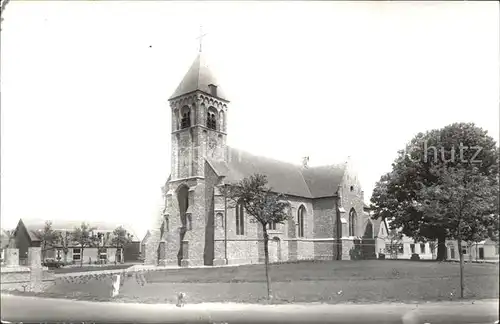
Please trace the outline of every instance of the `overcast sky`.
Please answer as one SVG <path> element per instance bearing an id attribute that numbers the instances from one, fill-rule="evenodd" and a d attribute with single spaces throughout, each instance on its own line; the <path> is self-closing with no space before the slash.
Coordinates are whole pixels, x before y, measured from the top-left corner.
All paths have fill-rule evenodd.
<path id="1" fill-rule="evenodd" d="M 204 39 L 203 49 L 231 102 L 228 112 L 228 144 L 251 152 L 295 163 L 308 154 L 311 165 L 342 162 L 350 155 L 357 165 L 367 202 L 377 179 L 389 170 L 398 150 L 417 133 L 455 122 L 475 122 L 499 140 L 499 8 L 497 2 L 406 2 L 402 3 L 386 2 L 220 2 L 216 3 L 96 1 L 11 1 L 5 11 L 1 37 L 1 217 L 3 229 L 15 226 L 19 218 L 76 219 L 121 221 L 135 224 L 139 236 L 150 227 L 162 203 L 161 188 L 170 173 L 170 110 L 167 101 L 197 54 L 199 25 L 209 34 Z"/>

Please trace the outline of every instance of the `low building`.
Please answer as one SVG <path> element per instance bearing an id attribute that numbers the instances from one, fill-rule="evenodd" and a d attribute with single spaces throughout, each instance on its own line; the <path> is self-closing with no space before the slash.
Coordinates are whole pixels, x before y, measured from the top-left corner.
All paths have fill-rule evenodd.
<path id="1" fill-rule="evenodd" d="M 480 242 L 476 242 L 472 243 L 462 242 L 462 252 L 464 256 L 464 261 L 499 261 L 499 247 L 498 243 L 490 239 L 487 239 Z M 458 242 L 451 240 L 446 241 L 447 253 L 447 259 L 452 260 L 458 261 L 459 257 Z"/>
<path id="2" fill-rule="evenodd" d="M 58 232 L 62 238 L 69 238 L 66 244 L 62 244 L 58 242 L 44 248 L 43 255 L 45 259 L 54 259 L 69 263 L 82 263 L 87 264 L 137 262 L 140 260 L 140 240 L 131 227 L 123 224 L 99 222 L 86 222 L 94 229 L 93 234 L 99 238 L 96 245 L 92 247 L 86 247 L 82 250 L 78 243 L 71 240 L 71 233 L 83 223 L 82 221 L 73 221 L 66 220 L 62 221 L 52 221 L 52 229 Z M 20 219 L 14 233 L 15 246 L 19 249 L 19 257 L 21 265 L 27 259 L 29 247 L 39 247 L 42 245 L 38 233 L 42 232 L 45 226 L 45 220 L 24 220 Z M 121 226 L 126 230 L 132 242 L 126 244 L 122 249 L 112 245 L 113 231 Z M 67 252 L 65 255 L 63 245 L 67 246 Z"/>
<path id="3" fill-rule="evenodd" d="M 378 234 L 375 235 L 376 239 L 376 249 L 378 254 L 382 253 L 386 254 L 386 258 L 410 259 L 412 254 L 418 254 L 421 259 L 435 259 L 437 256 L 437 242 L 417 242 L 413 239 L 404 235 L 399 240 L 391 240 L 390 229 L 387 221 L 381 221 L 382 225 L 378 230 Z M 462 251 L 465 261 L 499 261 L 499 244 L 490 239 L 487 239 L 480 242 L 462 242 Z M 458 242 L 455 240 L 446 240 L 446 250 L 447 260 L 452 260 L 459 261 Z M 391 250 L 395 250 L 390 245 L 397 245 L 397 253 L 390 253 Z"/>
<path id="4" fill-rule="evenodd" d="M 381 225 L 376 236 L 376 246 L 378 254 L 385 254 L 386 258 L 405 259 L 410 259 L 413 254 L 418 254 L 420 259 L 427 259 L 429 260 L 435 258 L 435 244 L 432 242 L 416 242 L 414 239 L 403 234 L 400 238 L 397 239 L 391 238 L 391 232 L 388 221 L 384 219 L 380 222 Z"/>

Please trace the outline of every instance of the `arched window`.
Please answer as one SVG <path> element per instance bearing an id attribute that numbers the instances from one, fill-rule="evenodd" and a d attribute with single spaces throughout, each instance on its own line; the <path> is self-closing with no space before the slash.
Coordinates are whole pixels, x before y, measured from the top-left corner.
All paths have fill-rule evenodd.
<path id="1" fill-rule="evenodd" d="M 242 202 L 238 202 L 237 206 L 236 207 L 236 234 L 239 235 L 244 235 L 244 207 Z"/>
<path id="2" fill-rule="evenodd" d="M 190 110 L 188 106 L 184 106 L 182 110 L 181 124 L 181 128 L 183 129 L 191 126 L 191 123 Z"/>
<path id="3" fill-rule="evenodd" d="M 349 236 L 355 236 L 356 220 L 356 212 L 353 207 L 350 211 L 349 214 Z"/>
<path id="4" fill-rule="evenodd" d="M 304 237 L 304 220 L 306 212 L 305 208 L 302 204 L 299 208 L 298 213 L 298 217 L 297 221 L 298 227 L 298 237 Z"/>
<path id="5" fill-rule="evenodd" d="M 207 114 L 207 119 L 206 124 L 209 129 L 217 130 L 216 129 L 217 125 L 216 118 L 217 112 L 214 107 L 210 107 Z"/>

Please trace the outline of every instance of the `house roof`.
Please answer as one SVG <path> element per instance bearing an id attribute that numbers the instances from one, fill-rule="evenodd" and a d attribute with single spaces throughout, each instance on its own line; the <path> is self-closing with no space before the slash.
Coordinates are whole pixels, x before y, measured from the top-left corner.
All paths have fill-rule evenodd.
<path id="1" fill-rule="evenodd" d="M 340 165 L 331 165 L 307 168 L 303 168 L 302 171 L 303 176 L 311 192 L 311 195 L 315 198 L 326 197 L 335 195 L 338 190 L 339 185 L 341 184 L 345 171 L 345 163 Z"/>
<path id="2" fill-rule="evenodd" d="M 212 160 L 207 157 L 207 161 L 218 175 L 224 177 L 226 182 L 233 183 L 240 181 L 244 178 L 256 173 L 265 175 L 268 181 L 268 185 L 273 191 L 295 196 L 307 198 L 318 198 L 335 196 L 344 174 L 345 166 L 336 165 L 306 168 L 293 164 L 261 156 L 257 156 L 247 152 L 233 148 L 228 147 L 228 162 Z"/>
<path id="3" fill-rule="evenodd" d="M 151 232 L 148 230 L 141 241 L 142 244 L 145 244 L 151 235 Z"/>
<path id="4" fill-rule="evenodd" d="M 170 100 L 174 99 L 178 97 L 198 90 L 206 93 L 211 94 L 209 86 L 212 84 L 217 86 L 217 95 L 216 97 L 227 101 L 225 94 L 214 75 L 210 69 L 203 54 L 204 53 L 199 53 L 195 59 L 180 83 L 170 98 Z"/>
<path id="5" fill-rule="evenodd" d="M 107 232 L 112 233 L 117 227 L 121 226 L 127 230 L 132 236 L 132 241 L 141 241 L 137 235 L 130 225 L 125 224 L 121 223 L 116 223 L 99 221 L 95 221 L 67 220 L 51 220 L 52 224 L 52 229 L 62 231 L 73 231 L 76 227 L 80 227 L 83 222 L 88 223 L 91 227 L 95 227 L 97 231 L 106 233 Z M 21 219 L 28 232 L 29 236 L 32 241 L 40 241 L 35 234 L 38 230 L 42 230 L 45 226 L 46 220 L 36 219 Z"/>

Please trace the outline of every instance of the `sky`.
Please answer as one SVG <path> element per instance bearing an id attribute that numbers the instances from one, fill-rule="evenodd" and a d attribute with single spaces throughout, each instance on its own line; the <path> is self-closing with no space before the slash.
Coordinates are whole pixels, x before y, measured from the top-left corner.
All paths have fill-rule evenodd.
<path id="1" fill-rule="evenodd" d="M 1 36 L 1 228 L 13 228 L 20 218 L 103 220 L 133 224 L 137 233 L 142 236 L 152 226 L 162 206 L 161 188 L 170 174 L 170 151 L 171 113 L 168 100 L 197 54 L 200 24 L 207 35 L 203 40 L 203 51 L 231 103 L 228 109 L 228 144 L 253 153 L 299 164 L 304 156 L 310 156 L 310 166 L 343 162 L 350 156 L 358 171 L 367 203 L 380 176 L 389 171 L 397 153 L 415 134 L 455 122 L 474 122 L 499 141 L 499 5 L 495 2 L 255 2 L 88 1 L 11 1 L 5 10 Z"/>

